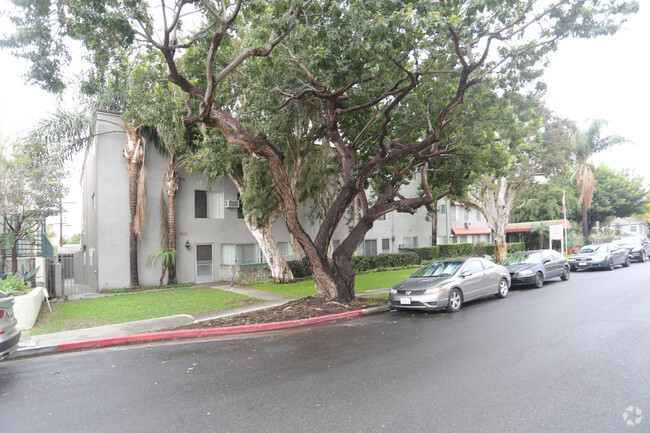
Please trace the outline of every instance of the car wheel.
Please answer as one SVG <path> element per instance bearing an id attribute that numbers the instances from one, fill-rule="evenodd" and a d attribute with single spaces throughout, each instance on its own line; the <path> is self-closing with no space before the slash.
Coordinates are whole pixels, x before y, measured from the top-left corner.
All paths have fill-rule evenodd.
<path id="1" fill-rule="evenodd" d="M 460 290 L 455 288 L 450 291 L 447 309 L 448 312 L 455 312 L 459 311 L 462 307 L 463 303 L 463 299 L 462 294 Z"/>
<path id="2" fill-rule="evenodd" d="M 537 288 L 541 288 L 544 284 L 544 277 L 542 273 L 540 272 L 539 272 L 535 275 L 534 286 Z"/>
<path id="3" fill-rule="evenodd" d="M 496 295 L 498 298 L 503 298 L 507 297 L 509 290 L 508 281 L 504 278 L 503 277 L 499 283 L 498 290 L 498 291 Z"/>
<path id="4" fill-rule="evenodd" d="M 561 278 L 562 281 L 566 281 L 569 280 L 570 276 L 570 271 L 569 267 L 565 267 L 564 270 L 564 271 L 560 278 Z"/>
<path id="5" fill-rule="evenodd" d="M 631 260 L 629 256 L 627 256 L 623 264 L 623 267 L 629 267 L 631 263 Z"/>
<path id="6" fill-rule="evenodd" d="M 613 270 L 615 266 L 614 263 L 613 258 L 609 258 L 607 266 L 608 271 L 609 270 Z"/>

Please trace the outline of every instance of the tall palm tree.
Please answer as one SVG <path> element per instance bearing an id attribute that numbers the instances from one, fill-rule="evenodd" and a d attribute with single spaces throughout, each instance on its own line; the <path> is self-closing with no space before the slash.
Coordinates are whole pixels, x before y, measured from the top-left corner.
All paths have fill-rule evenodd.
<path id="1" fill-rule="evenodd" d="M 142 233 L 144 226 L 146 206 L 146 179 L 147 173 L 144 165 L 145 143 L 143 136 L 139 134 L 140 126 L 136 127 L 125 125 L 126 138 L 123 150 L 123 155 L 127 161 L 127 169 L 129 173 L 129 199 L 130 221 L 130 240 L 129 245 L 130 255 L 130 283 L 131 287 L 135 287 L 139 286 L 139 281 L 137 257 L 137 243 L 138 237 L 142 238 Z"/>
<path id="2" fill-rule="evenodd" d="M 587 242 L 589 231 L 587 211 L 591 206 L 596 186 L 595 183 L 594 168 L 587 160 L 594 154 L 607 149 L 615 145 L 628 141 L 620 136 L 611 135 L 603 137 L 601 135 L 602 128 L 607 124 L 602 120 L 594 120 L 586 131 L 587 132 L 577 131 L 574 142 L 574 154 L 578 167 L 576 172 L 577 184 L 581 191 L 579 198 L 579 202 L 581 209 L 583 236 Z"/>

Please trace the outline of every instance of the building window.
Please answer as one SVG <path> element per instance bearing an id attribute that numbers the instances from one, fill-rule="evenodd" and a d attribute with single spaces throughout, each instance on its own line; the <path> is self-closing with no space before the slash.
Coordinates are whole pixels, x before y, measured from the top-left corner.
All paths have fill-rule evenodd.
<path id="1" fill-rule="evenodd" d="M 636 233 L 637 231 L 637 226 L 635 225 L 631 225 L 630 228 L 630 232 L 632 233 Z"/>
<path id="2" fill-rule="evenodd" d="M 203 190 L 195 190 L 195 218 L 207 218 L 207 191 Z"/>
<path id="3" fill-rule="evenodd" d="M 404 237 L 403 240 L 403 248 L 417 248 L 418 246 L 418 238 L 416 237 Z"/>
<path id="4" fill-rule="evenodd" d="M 376 239 L 372 239 L 370 240 L 364 240 L 363 244 L 363 248 L 362 254 L 365 255 L 377 255 L 377 243 Z"/>
<path id="5" fill-rule="evenodd" d="M 480 210 L 476 210 L 476 219 L 478 222 L 482 222 L 484 221 L 484 217 Z"/>
<path id="6" fill-rule="evenodd" d="M 382 252 L 389 252 L 390 250 L 390 239 L 386 238 L 383 238 L 382 241 Z"/>
<path id="7" fill-rule="evenodd" d="M 386 214 L 384 214 L 382 215 L 377 218 L 377 221 L 385 221 L 386 219 Z"/>
<path id="8" fill-rule="evenodd" d="M 221 244 L 222 253 L 221 262 L 228 265 L 238 265 L 254 263 L 260 263 L 265 262 L 264 256 L 261 251 L 261 250 L 257 244 Z"/>
<path id="9" fill-rule="evenodd" d="M 445 214 L 446 212 L 446 205 L 444 204 L 439 204 L 437 207 L 437 213 L 440 214 Z"/>
<path id="10" fill-rule="evenodd" d="M 452 220 L 455 221 L 462 221 L 462 219 L 461 212 L 463 208 L 460 206 L 455 206 L 455 204 L 452 208 Z"/>
<path id="11" fill-rule="evenodd" d="M 195 218 L 224 219 L 224 192 L 215 192 L 203 190 L 195 190 Z"/>
<path id="12" fill-rule="evenodd" d="M 468 208 L 467 210 L 466 208 L 464 216 L 464 221 L 467 222 L 471 221 L 471 212 Z"/>

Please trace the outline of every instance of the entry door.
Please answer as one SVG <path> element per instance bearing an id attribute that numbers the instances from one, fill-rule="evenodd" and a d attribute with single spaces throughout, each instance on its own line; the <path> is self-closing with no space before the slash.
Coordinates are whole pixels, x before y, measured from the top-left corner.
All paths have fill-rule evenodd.
<path id="1" fill-rule="evenodd" d="M 212 244 L 196 244 L 195 247 L 196 279 L 196 283 L 210 282 L 214 282 L 213 273 L 213 261 Z"/>

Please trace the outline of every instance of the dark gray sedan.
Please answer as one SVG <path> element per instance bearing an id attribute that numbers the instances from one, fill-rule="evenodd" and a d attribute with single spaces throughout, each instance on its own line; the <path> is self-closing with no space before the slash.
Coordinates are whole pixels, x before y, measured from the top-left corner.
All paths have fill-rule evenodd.
<path id="1" fill-rule="evenodd" d="M 481 258 L 460 258 L 444 260 L 432 263 L 420 269 L 408 278 L 392 288 L 389 297 L 389 303 L 392 308 L 399 309 L 409 309 L 432 310 L 446 309 L 450 312 L 455 312 L 461 309 L 464 302 L 483 297 L 493 295 L 503 298 L 507 296 L 510 285 L 510 275 L 505 267 Z"/>
<path id="2" fill-rule="evenodd" d="M 615 266 L 620 265 L 624 267 L 629 267 L 631 260 L 626 249 L 622 248 L 617 245 L 609 243 L 583 246 L 577 253 L 570 257 L 569 264 L 572 271 L 584 269 L 602 269 L 613 270 Z"/>
<path id="3" fill-rule="evenodd" d="M 616 237 L 613 242 L 613 243 L 627 250 L 631 260 L 642 262 L 647 261 L 650 256 L 650 242 L 646 236 L 631 235 L 627 236 Z"/>
<path id="4" fill-rule="evenodd" d="M 526 251 L 515 253 L 503 263 L 510 273 L 512 281 L 512 285 L 533 285 L 538 288 L 542 287 L 545 281 L 549 279 L 559 277 L 564 281 L 570 279 L 570 268 L 567 259 L 557 251 L 547 249 L 541 250 Z"/>

